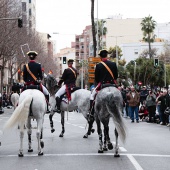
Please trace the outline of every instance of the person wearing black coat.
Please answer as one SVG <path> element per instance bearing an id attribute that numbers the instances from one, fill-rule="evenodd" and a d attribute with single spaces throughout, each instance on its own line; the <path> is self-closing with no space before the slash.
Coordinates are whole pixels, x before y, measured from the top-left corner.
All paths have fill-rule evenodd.
<path id="1" fill-rule="evenodd" d="M 102 85 L 107 84 L 116 84 L 116 81 L 118 77 L 118 71 L 116 63 L 108 60 L 107 58 L 108 52 L 108 51 L 104 49 L 100 51 L 98 55 L 100 56 L 101 60 L 101 62 L 96 65 L 95 72 L 95 81 L 97 85 L 95 89 L 93 91 L 90 98 L 90 107 L 91 115 L 94 115 L 94 109 L 93 105 L 94 97 L 96 96 L 97 90 L 101 88 Z M 110 69 L 111 73 L 110 73 L 107 69 L 102 63 L 103 61 L 109 68 Z M 112 73 L 113 74 L 113 78 L 111 74 Z"/>
<path id="2" fill-rule="evenodd" d="M 165 125 L 169 123 L 168 116 L 165 114 L 164 113 L 166 108 L 169 107 L 170 107 L 170 97 L 167 92 L 167 90 L 163 90 L 163 95 L 158 98 L 158 101 L 161 101 L 160 106 L 161 113 L 162 115 L 161 114 L 162 118 L 162 122 L 160 122 L 161 125 Z"/>
<path id="3" fill-rule="evenodd" d="M 48 107 L 49 99 L 49 93 L 45 86 L 42 85 L 41 82 L 43 78 L 42 67 L 41 69 L 41 64 L 36 62 L 35 60 L 38 54 L 38 53 L 34 51 L 30 51 L 26 54 L 28 55 L 30 60 L 28 64 L 24 65 L 23 70 L 23 78 L 25 82 L 25 85 L 37 85 L 41 84 L 42 88 L 42 91 L 45 96 L 45 97 L 47 101 L 47 113 L 49 113 L 50 112 Z M 29 67 L 30 72 L 31 71 L 33 75 L 33 77 L 28 70 Z M 28 66 L 28 68 L 26 67 Z"/>
<path id="4" fill-rule="evenodd" d="M 68 62 L 68 67 L 69 68 L 65 69 L 59 82 L 58 85 L 62 87 L 61 88 L 56 92 L 55 97 L 56 101 L 56 105 L 57 107 L 52 111 L 60 113 L 61 112 L 60 107 L 61 101 L 60 97 L 66 92 L 70 93 L 70 89 L 74 88 L 76 85 L 77 74 L 77 70 L 72 66 L 74 61 L 73 59 L 69 59 Z M 71 96 L 68 96 L 68 100 L 71 100 Z M 64 85 L 62 86 L 61 85 L 64 81 Z"/>

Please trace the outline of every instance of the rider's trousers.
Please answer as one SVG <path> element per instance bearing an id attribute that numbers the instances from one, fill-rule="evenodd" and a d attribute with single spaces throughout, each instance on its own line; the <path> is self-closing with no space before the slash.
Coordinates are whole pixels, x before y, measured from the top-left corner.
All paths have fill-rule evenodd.
<path id="1" fill-rule="evenodd" d="M 57 92 L 55 95 L 55 98 L 58 97 L 60 98 L 62 94 L 63 95 L 66 91 L 66 85 L 63 85 Z"/>

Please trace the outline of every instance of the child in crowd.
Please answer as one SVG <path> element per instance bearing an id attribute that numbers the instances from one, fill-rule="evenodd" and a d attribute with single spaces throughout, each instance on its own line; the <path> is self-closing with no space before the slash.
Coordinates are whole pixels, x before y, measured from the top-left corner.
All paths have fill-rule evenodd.
<path id="1" fill-rule="evenodd" d="M 144 105 L 142 105 L 139 110 L 139 116 L 140 120 L 144 121 L 143 120 L 148 116 L 148 111 Z"/>

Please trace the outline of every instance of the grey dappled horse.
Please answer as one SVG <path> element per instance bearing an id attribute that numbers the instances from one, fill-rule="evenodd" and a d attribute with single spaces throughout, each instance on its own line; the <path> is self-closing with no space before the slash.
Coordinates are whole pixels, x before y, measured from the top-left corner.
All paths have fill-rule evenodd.
<path id="1" fill-rule="evenodd" d="M 59 136 L 62 138 L 65 132 L 64 121 L 64 112 L 66 111 L 70 112 L 69 111 L 77 110 L 77 108 L 79 112 L 82 113 L 86 120 L 88 120 L 88 116 L 89 111 L 90 107 L 90 96 L 91 92 L 89 90 L 83 89 L 78 89 L 71 94 L 71 101 L 67 102 L 67 103 L 63 101 L 61 103 L 61 108 L 60 106 L 61 112 L 61 118 L 62 130 Z M 53 111 L 53 107 L 54 109 L 56 104 L 55 98 L 55 94 L 59 89 L 57 82 L 53 75 L 49 74 L 45 77 L 46 82 L 46 86 L 51 95 L 50 100 L 50 104 Z M 85 138 L 89 137 L 87 136 L 94 132 L 94 129 L 92 129 L 93 122 L 89 121 L 88 121 L 89 125 L 87 133 L 84 135 L 84 139 Z M 53 122 L 52 118 L 54 114 L 54 112 L 51 112 L 49 116 L 51 128 L 51 130 L 52 134 L 55 130 L 53 126 Z"/>
<path id="2" fill-rule="evenodd" d="M 15 111 L 15 107 L 16 108 L 19 101 L 19 94 L 17 93 L 13 93 L 11 96 L 11 101 L 14 108 Z"/>
<path id="3" fill-rule="evenodd" d="M 28 152 L 33 152 L 31 141 L 31 133 L 32 135 L 31 119 L 36 119 L 37 123 L 37 131 L 36 135 L 38 142 L 38 155 L 43 155 L 43 151 L 44 143 L 42 140 L 43 130 L 44 114 L 46 113 L 46 102 L 44 94 L 40 91 L 35 89 L 29 89 L 22 92 L 19 98 L 19 103 L 18 105 L 9 119 L 5 125 L 4 130 L 12 127 L 19 124 L 20 130 L 20 147 L 18 156 L 21 157 L 23 157 L 23 144 L 24 130 L 24 126 L 26 123 L 28 138 Z"/>
<path id="4" fill-rule="evenodd" d="M 118 134 L 123 142 L 124 142 L 126 138 L 126 130 L 125 126 L 121 113 L 123 105 L 123 101 L 121 93 L 116 87 L 106 87 L 102 89 L 98 92 L 98 93 L 95 100 L 95 118 L 97 125 L 97 130 L 99 137 L 99 148 L 98 152 L 103 154 L 103 150 L 112 149 L 113 149 L 113 146 L 111 142 L 110 143 L 109 130 L 109 120 L 111 116 L 113 120 L 113 121 L 115 125 L 115 135 L 116 139 L 115 150 L 115 157 L 117 157 L 119 156 L 118 151 L 119 148 L 118 143 Z M 101 123 L 100 123 L 101 121 L 104 127 L 104 148 L 103 145 L 102 136 Z"/>

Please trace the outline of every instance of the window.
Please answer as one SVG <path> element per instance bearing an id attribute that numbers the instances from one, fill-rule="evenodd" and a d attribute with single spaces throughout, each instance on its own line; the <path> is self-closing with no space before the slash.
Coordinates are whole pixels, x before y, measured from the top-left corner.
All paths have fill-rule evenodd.
<path id="1" fill-rule="evenodd" d="M 22 2 L 22 11 L 25 12 L 26 12 L 26 2 Z"/>
<path id="2" fill-rule="evenodd" d="M 31 3 L 31 0 L 29 0 L 29 3 Z"/>
<path id="3" fill-rule="evenodd" d="M 29 16 L 33 15 L 30 13 L 32 12 L 30 8 L 29 11 Z"/>

